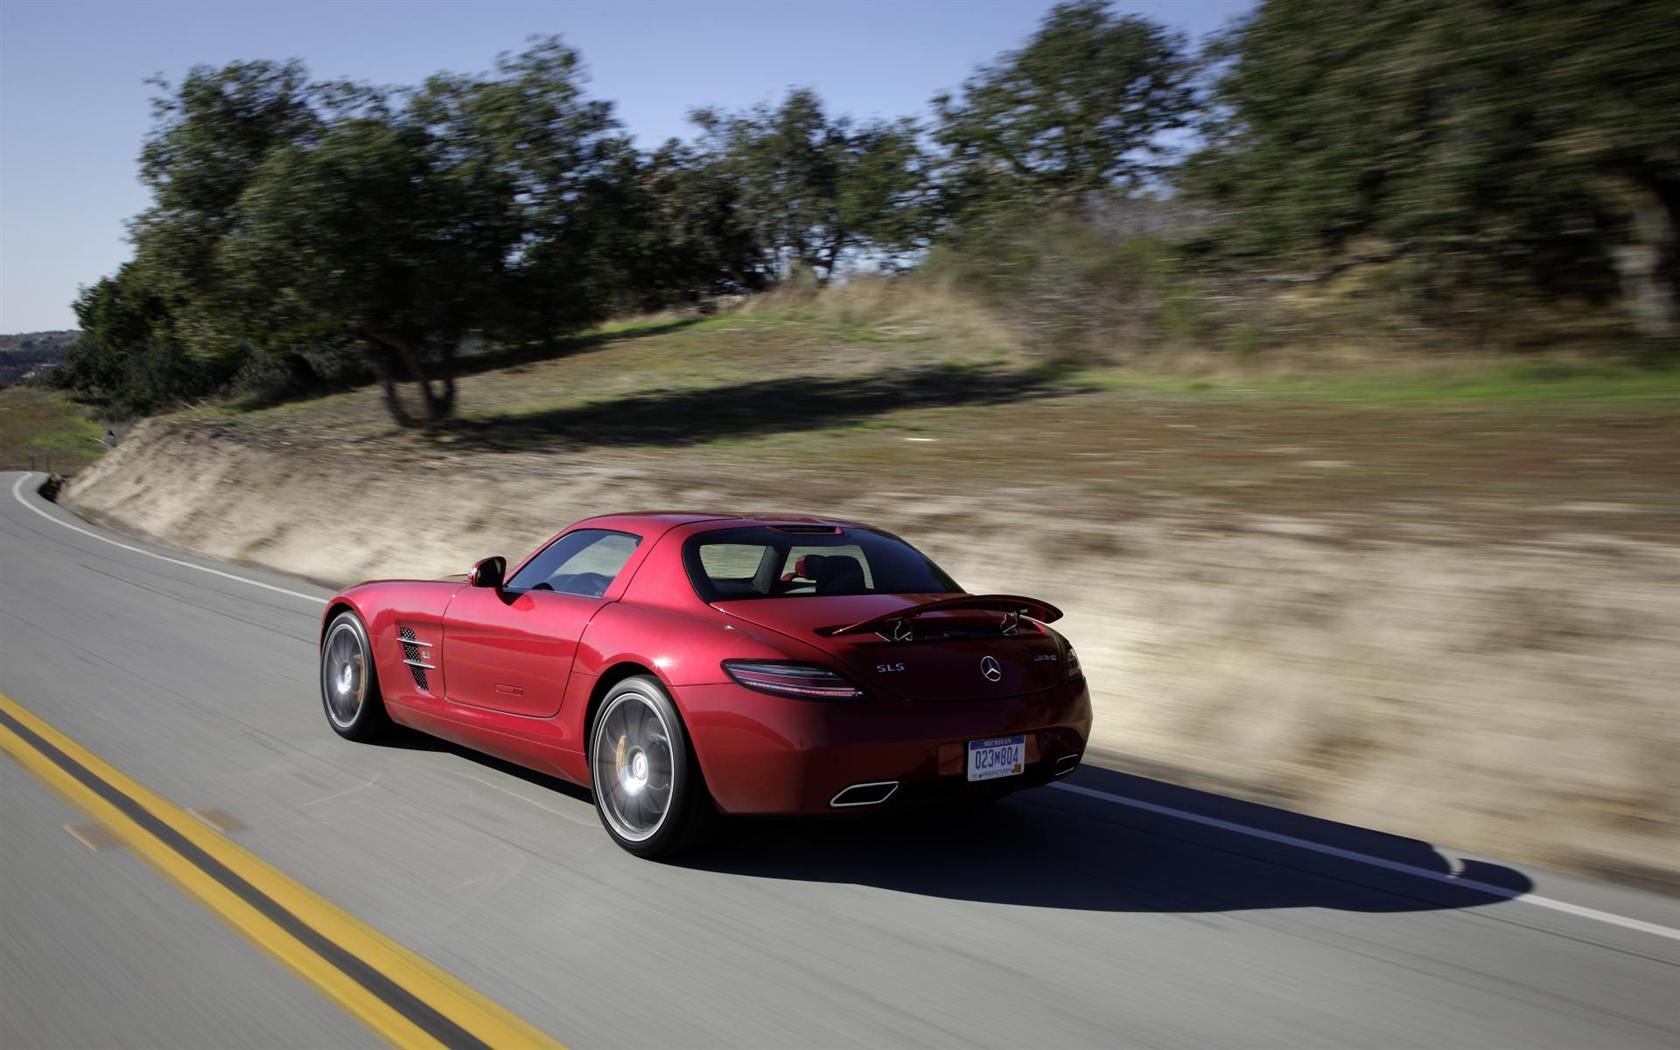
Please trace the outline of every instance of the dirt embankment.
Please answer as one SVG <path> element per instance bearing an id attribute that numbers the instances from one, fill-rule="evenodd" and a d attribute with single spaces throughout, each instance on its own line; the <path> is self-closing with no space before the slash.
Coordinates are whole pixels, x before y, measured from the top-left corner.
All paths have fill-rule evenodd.
<path id="1" fill-rule="evenodd" d="M 1095 745 L 1132 769 L 1459 848 L 1674 887 L 1680 858 L 1680 547 L 1635 536 L 1539 529 L 1509 541 L 1455 541 L 1363 529 L 1352 515 L 1196 518 L 1155 511 L 1122 519 L 1055 514 L 1029 490 L 992 491 L 951 485 L 793 494 L 750 472 L 691 472 L 653 460 L 573 453 L 456 452 L 400 456 L 264 447 L 204 426 L 143 426 L 70 486 L 65 500 L 79 511 L 183 547 L 330 581 L 457 572 L 484 554 L 520 555 L 570 519 L 623 508 L 791 506 L 874 521 L 913 538 L 971 590 L 1028 590 L 1067 609 L 1066 632 L 1078 645 L 1099 705 Z"/>

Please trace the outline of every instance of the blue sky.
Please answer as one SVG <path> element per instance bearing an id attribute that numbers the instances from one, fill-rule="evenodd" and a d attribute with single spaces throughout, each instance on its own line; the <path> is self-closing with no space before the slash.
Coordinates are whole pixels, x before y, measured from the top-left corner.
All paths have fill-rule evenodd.
<path id="1" fill-rule="evenodd" d="M 618 117 L 644 146 L 689 131 L 684 115 L 699 104 L 741 109 L 797 85 L 815 87 L 835 111 L 861 116 L 923 114 L 933 93 L 956 87 L 974 67 L 1023 42 L 1052 3 L 1047 0 L 756 2 L 625 0 L 618 2 L 408 2 L 369 0 L 254 2 L 147 2 L 143 0 L 6 0 L 0 7 L 0 333 L 65 328 L 75 324 L 69 305 L 79 287 L 111 272 L 130 255 L 123 223 L 148 203 L 134 162 L 149 121 L 147 76 L 175 79 L 190 66 L 256 58 L 301 58 L 315 75 L 406 85 L 440 69 L 483 71 L 500 51 L 518 50 L 531 34 L 559 33 L 585 57 L 596 96 L 614 100 Z M 1201 37 L 1252 6 L 1248 0 L 1119 1 L 1117 5 Z"/>

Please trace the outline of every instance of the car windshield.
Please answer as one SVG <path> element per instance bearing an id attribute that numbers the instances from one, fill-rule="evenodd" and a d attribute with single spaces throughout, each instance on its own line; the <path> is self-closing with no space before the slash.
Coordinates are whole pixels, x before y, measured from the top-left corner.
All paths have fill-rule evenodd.
<path id="1" fill-rule="evenodd" d="M 864 529 L 808 526 L 760 526 L 705 532 L 690 538 L 684 546 L 684 562 L 699 597 L 709 602 L 774 597 L 857 595 L 861 594 L 960 593 L 959 586 L 924 555 L 897 538 Z"/>

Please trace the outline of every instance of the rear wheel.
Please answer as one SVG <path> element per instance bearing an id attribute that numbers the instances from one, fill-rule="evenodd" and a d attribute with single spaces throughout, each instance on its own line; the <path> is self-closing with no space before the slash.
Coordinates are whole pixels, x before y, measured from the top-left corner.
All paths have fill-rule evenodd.
<path id="1" fill-rule="evenodd" d="M 330 725 L 340 736 L 357 741 L 372 740 L 387 731 L 391 726 L 379 689 L 367 631 L 357 615 L 347 609 L 332 620 L 323 637 L 320 662 L 320 682 L 323 705 Z"/>
<path id="2" fill-rule="evenodd" d="M 711 828 L 716 816 L 677 709 L 659 683 L 652 678 L 636 675 L 617 684 L 600 703 L 591 732 L 591 772 L 595 805 L 603 826 L 619 845 L 631 853 L 648 858 L 668 857 L 697 844 Z"/>

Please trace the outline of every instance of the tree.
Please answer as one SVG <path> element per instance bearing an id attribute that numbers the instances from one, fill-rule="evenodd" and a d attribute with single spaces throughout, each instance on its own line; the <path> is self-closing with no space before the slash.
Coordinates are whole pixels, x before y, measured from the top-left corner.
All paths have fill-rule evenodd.
<path id="1" fill-rule="evenodd" d="M 436 425 L 452 413 L 455 399 L 454 362 L 460 341 L 478 320 L 473 295 L 483 293 L 483 269 L 457 265 L 470 250 L 450 229 L 458 219 L 473 226 L 431 168 L 424 131 L 365 116 L 341 120 L 309 146 L 290 146 L 273 151 L 240 201 L 239 225 L 222 244 L 217 259 L 224 282 L 223 318 L 252 340 L 272 350 L 322 341 L 341 333 L 353 338 L 378 375 L 392 416 L 401 426 Z M 418 409 L 403 401 L 398 384 L 413 381 L 418 395 Z"/>
<path id="2" fill-rule="evenodd" d="M 1561 166 L 1591 178 L 1626 224 L 1616 255 L 1623 288 L 1637 322 L 1646 335 L 1680 337 L 1680 76 L 1675 73 L 1676 54 L 1680 51 L 1680 23 L 1671 4 L 1655 0 L 1586 0 L 1566 7 L 1556 18 L 1537 22 L 1534 28 L 1547 34 L 1541 49 L 1556 60 L 1555 75 L 1558 88 L 1540 114 L 1549 118 L 1546 151 Z"/>
<path id="3" fill-rule="evenodd" d="M 1509 3 L 1496 0 L 1383 0 L 1356 6 L 1325 0 L 1270 0 L 1214 47 L 1220 65 L 1206 148 L 1191 160 L 1183 183 L 1232 214 L 1226 237 L 1237 250 L 1268 257 L 1312 257 L 1333 262 L 1378 246 L 1389 254 L 1410 256 L 1428 289 L 1444 295 L 1466 285 L 1511 284 L 1544 292 L 1606 296 L 1615 289 L 1614 250 L 1620 240 L 1645 243 L 1647 279 L 1663 284 L 1669 304 L 1676 300 L 1675 227 L 1680 218 L 1680 80 L 1671 72 L 1680 26 L 1662 0 L 1595 0 L 1583 3 Z"/>
<path id="4" fill-rule="evenodd" d="M 585 97 L 579 57 L 553 37 L 502 58 L 489 76 L 438 75 L 409 91 L 310 82 L 298 64 L 236 63 L 218 70 L 197 69 L 155 105 L 157 122 L 141 158 L 154 203 L 132 226 L 138 265 L 185 363 L 214 362 L 221 382 L 242 364 L 353 353 L 380 379 L 393 418 L 402 426 L 436 426 L 454 412 L 456 360 L 469 337 L 545 341 L 605 316 L 626 282 L 644 278 L 634 248 L 616 233 L 634 210 L 624 192 L 634 188 L 638 158 L 617 131 L 609 103 Z M 108 326 L 114 345 L 143 346 L 137 325 Z M 95 291 L 90 307 L 100 304 L 120 283 Z"/>
<path id="5" fill-rule="evenodd" d="M 81 290 L 74 305 L 81 334 L 68 351 L 60 384 L 104 399 L 112 409 L 124 413 L 148 412 L 178 401 L 208 395 L 230 376 L 226 365 L 194 359 L 178 329 L 175 310 L 149 273 L 132 261 L 122 266 L 117 273 Z"/>
<path id="6" fill-rule="evenodd" d="M 150 81 L 163 92 L 152 100 L 153 125 L 140 154 L 141 181 L 152 191 L 153 203 L 130 224 L 130 232 L 151 286 L 174 300 L 176 308 L 193 309 L 214 293 L 217 282 L 214 260 L 218 244 L 236 220 L 235 207 L 273 148 L 303 142 L 320 131 L 320 121 L 313 107 L 313 89 L 300 63 L 234 62 L 222 68 L 194 67 L 176 87 L 161 79 Z M 220 355 L 227 347 L 200 347 L 207 354 Z"/>
<path id="7" fill-rule="evenodd" d="M 920 236 L 914 211 L 923 182 L 915 129 L 910 121 L 854 124 L 848 118 L 828 118 L 818 95 L 807 89 L 795 89 L 777 107 L 762 106 L 730 116 L 703 109 L 693 113 L 714 176 L 721 176 L 730 186 L 739 215 L 745 216 L 761 254 L 760 269 L 767 274 L 782 274 L 792 267 L 804 267 L 824 282 L 831 280 L 850 253 L 869 248 L 889 253 L 913 247 Z"/>
<path id="8" fill-rule="evenodd" d="M 757 227 L 742 204 L 742 188 L 723 159 L 672 138 L 647 157 L 643 177 L 654 207 L 645 213 L 655 228 L 663 257 L 668 261 L 669 281 L 689 298 L 720 291 L 762 290 L 773 275 L 765 266 L 770 252 L 759 240 Z"/>
<path id="9" fill-rule="evenodd" d="M 319 89 L 323 130 L 307 139 L 274 148 L 237 203 L 235 222 L 216 258 L 226 284 L 222 317 L 271 349 L 348 335 L 378 375 L 392 417 L 401 425 L 436 427 L 455 411 L 457 358 L 469 335 L 546 340 L 604 316 L 609 280 L 593 271 L 605 235 L 589 213 L 608 163 L 623 152 L 607 104 L 583 97 L 577 54 L 550 38 L 515 56 L 501 58 L 492 77 L 434 76 L 416 91 L 397 94 L 344 84 Z M 415 396 L 404 399 L 403 384 L 412 384 Z"/>
<path id="10" fill-rule="evenodd" d="M 1115 15 L 1104 0 L 1078 0 L 1053 7 L 1026 46 L 981 69 L 963 85 L 960 96 L 940 95 L 933 100 L 936 113 L 934 138 L 944 151 L 940 188 L 947 219 L 960 221 L 978 211 L 1028 204 L 1036 207 L 1107 190 L 1136 191 L 1158 172 L 1164 133 L 1185 127 L 1194 102 L 1191 79 L 1193 69 L 1183 37 L 1140 17 Z"/>
<path id="11" fill-rule="evenodd" d="M 610 222 L 596 209 L 612 205 L 609 187 L 631 152 L 607 101 L 587 97 L 581 57 L 555 37 L 545 37 L 515 55 L 501 55 L 491 76 L 438 75 L 428 79 L 399 120 L 425 131 L 439 187 L 462 209 L 449 235 L 489 282 L 480 301 L 492 304 L 497 317 L 488 319 L 485 333 L 516 339 L 550 339 L 600 319 L 608 306 L 608 279 L 598 266 L 612 250 Z"/>

